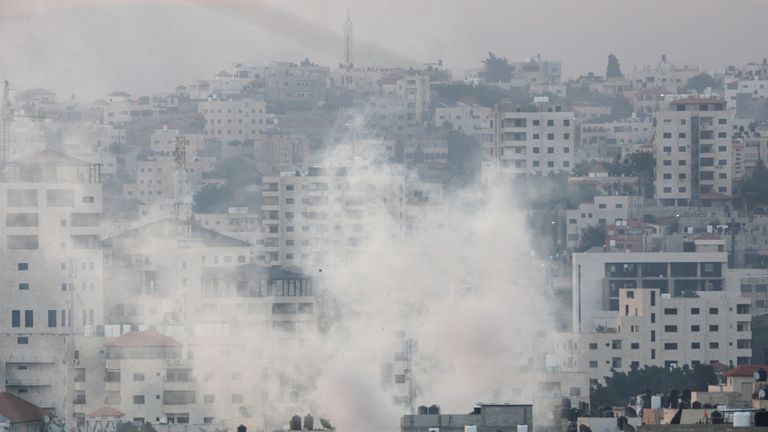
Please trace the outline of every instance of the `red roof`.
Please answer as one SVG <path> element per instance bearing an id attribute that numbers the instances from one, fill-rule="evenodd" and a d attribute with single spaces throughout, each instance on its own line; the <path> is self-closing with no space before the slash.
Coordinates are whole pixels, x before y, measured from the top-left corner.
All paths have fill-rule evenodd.
<path id="1" fill-rule="evenodd" d="M 88 413 L 88 417 L 122 417 L 126 414 L 116 409 L 111 407 L 104 406 L 89 414 Z"/>
<path id="2" fill-rule="evenodd" d="M 742 365 L 728 371 L 725 374 L 726 377 L 752 377 L 756 371 L 762 368 L 768 371 L 768 366 L 762 365 Z"/>
<path id="3" fill-rule="evenodd" d="M 116 347 L 158 347 L 181 346 L 181 343 L 172 338 L 152 330 L 142 331 L 128 332 L 117 338 L 106 343 L 107 346 Z"/>
<path id="4" fill-rule="evenodd" d="M 35 405 L 8 392 L 2 392 L 0 395 L 0 415 L 1 415 L 7 418 L 13 423 L 18 423 L 29 422 L 39 420 L 46 414 L 42 409 Z"/>

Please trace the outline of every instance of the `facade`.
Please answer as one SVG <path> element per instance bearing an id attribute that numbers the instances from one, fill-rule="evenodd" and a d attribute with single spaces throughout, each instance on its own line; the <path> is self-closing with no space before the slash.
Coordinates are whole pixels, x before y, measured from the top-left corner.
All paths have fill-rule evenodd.
<path id="1" fill-rule="evenodd" d="M 575 248 L 579 243 L 580 235 L 585 228 L 603 225 L 615 224 L 620 221 L 625 221 L 631 218 L 636 218 L 642 216 L 643 204 L 643 198 L 639 196 L 617 195 L 604 195 L 596 197 L 590 202 L 581 203 L 577 209 L 567 210 L 567 244 L 568 248 Z"/>
<path id="2" fill-rule="evenodd" d="M 454 106 L 443 106 L 435 108 L 434 122 L 434 126 L 438 128 L 450 125 L 451 129 L 457 131 L 464 133 L 475 138 L 481 147 L 484 158 L 490 158 L 493 144 L 493 121 L 494 117 L 492 108 L 482 106 L 476 103 L 467 103 L 459 102 Z"/>
<path id="3" fill-rule="evenodd" d="M 206 138 L 226 143 L 233 141 L 258 141 L 262 139 L 262 135 L 272 124 L 272 117 L 266 113 L 266 101 L 255 98 L 234 95 L 223 99 L 210 99 L 203 101 L 199 101 L 198 110 L 204 116 L 204 132 Z"/>
<path id="4" fill-rule="evenodd" d="M 602 123 L 588 123 L 580 125 L 580 131 L 579 142 L 577 146 L 577 159 L 584 159 L 589 160 L 593 159 L 611 161 L 630 153 L 640 150 L 641 146 L 650 142 L 654 134 L 654 128 L 650 118 L 633 117 L 627 119 Z"/>
<path id="5" fill-rule="evenodd" d="M 662 237 L 662 230 L 659 226 L 646 223 L 641 220 L 636 219 L 620 220 L 613 224 L 606 225 L 606 229 L 605 252 L 657 252 L 660 250 Z"/>
<path id="6" fill-rule="evenodd" d="M 739 291 L 744 299 L 750 300 L 751 305 L 751 311 L 752 315 L 757 316 L 768 313 L 768 270 L 764 269 L 730 269 L 726 277 L 729 282 L 739 287 Z"/>
<path id="7" fill-rule="evenodd" d="M 313 167 L 305 174 L 293 172 L 283 173 L 278 177 L 264 177 L 262 197 L 263 256 L 258 257 L 260 262 L 271 265 L 313 265 L 335 260 L 345 260 L 354 254 L 354 250 L 367 236 L 363 223 L 371 217 L 382 217 L 381 223 L 393 223 L 396 231 L 403 227 L 405 202 L 404 177 L 397 174 L 375 173 L 363 168 L 327 168 Z"/>
<path id="8" fill-rule="evenodd" d="M 527 425 L 529 430 L 533 430 L 533 409 L 532 405 L 482 404 L 468 414 L 452 414 L 448 415 L 439 413 L 439 408 L 435 406 L 431 407 L 432 413 L 425 407 L 420 414 L 404 415 L 401 420 L 401 432 L 430 432 L 436 430 L 450 432 L 465 432 L 467 426 L 474 426 L 478 432 L 517 432 L 518 426 Z"/>
<path id="9" fill-rule="evenodd" d="M 574 136 L 575 122 L 573 112 L 565 111 L 563 106 L 555 103 L 541 102 L 528 106 L 499 106 L 495 109 L 493 157 L 491 164 L 485 168 L 484 177 L 500 179 L 518 175 L 546 175 L 563 171 L 569 172 L 572 168 L 574 159 Z"/>
<path id="10" fill-rule="evenodd" d="M 573 254 L 572 284 L 573 288 L 573 331 L 578 332 L 589 332 L 600 326 L 605 319 L 611 319 L 620 308 L 620 290 L 624 288 L 631 289 L 658 289 L 660 294 L 669 294 L 672 298 L 676 298 L 705 291 L 727 291 L 738 296 L 738 287 L 725 284 L 725 276 L 727 272 L 727 254 L 723 252 L 684 252 L 622 253 L 586 252 Z"/>
<path id="11" fill-rule="evenodd" d="M 724 101 L 716 98 L 701 98 L 690 97 L 670 102 L 667 108 L 656 113 L 656 197 L 660 206 L 703 206 L 722 205 L 730 202 L 733 191 L 733 181 L 731 169 L 731 144 L 729 120 L 730 115 L 726 109 Z"/>
<path id="12" fill-rule="evenodd" d="M 325 101 L 327 89 L 330 83 L 331 73 L 329 67 L 312 64 L 305 60 L 299 65 L 283 62 L 275 62 L 267 67 L 265 79 L 265 98 L 268 102 L 295 104 L 315 104 Z"/>
<path id="13" fill-rule="evenodd" d="M 6 390 L 62 417 L 69 415 L 73 403 L 67 387 L 71 374 L 68 361 L 73 353 L 72 336 L 96 333 L 103 322 L 103 262 L 99 245 L 102 210 L 102 188 L 98 166 L 52 151 L 43 151 L 9 164 L 6 181 L 1 184 L 0 203 L 7 211 L 0 238 L 4 259 L 2 275 L 2 291 L 0 345 L 8 348 L 0 351 L 1 369 Z"/>
<path id="14" fill-rule="evenodd" d="M 750 309 L 748 301 L 742 299 L 738 293 L 722 292 L 700 292 L 694 296 L 676 297 L 662 293 L 660 289 L 622 288 L 619 292 L 619 309 L 600 326 L 578 335 L 578 367 L 588 373 L 593 380 L 599 381 L 613 370 L 626 372 L 632 369 L 647 366 L 680 367 L 687 365 L 718 363 L 738 365 L 750 364 L 752 352 L 751 348 Z"/>
<path id="15" fill-rule="evenodd" d="M 297 134 L 293 134 L 289 132 L 277 129 L 272 129 L 265 132 L 263 142 L 255 146 L 255 160 L 263 163 L 264 168 L 262 172 L 266 173 L 275 174 L 285 171 L 306 171 L 310 163 L 310 145 L 309 140 L 305 135 Z"/>

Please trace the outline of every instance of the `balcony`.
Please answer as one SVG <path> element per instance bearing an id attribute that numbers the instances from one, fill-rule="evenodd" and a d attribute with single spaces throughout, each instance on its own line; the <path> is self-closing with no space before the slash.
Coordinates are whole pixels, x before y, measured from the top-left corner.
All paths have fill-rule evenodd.
<path id="1" fill-rule="evenodd" d="M 6 378 L 6 387 L 29 387 L 46 386 L 50 386 L 52 381 L 51 379 L 28 378 L 26 377 L 17 377 L 13 378 Z"/>

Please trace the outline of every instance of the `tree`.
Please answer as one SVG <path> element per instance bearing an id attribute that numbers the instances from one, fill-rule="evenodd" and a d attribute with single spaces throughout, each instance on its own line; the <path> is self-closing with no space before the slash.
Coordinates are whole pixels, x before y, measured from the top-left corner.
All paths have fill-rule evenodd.
<path id="1" fill-rule="evenodd" d="M 681 93 L 687 93 L 693 90 L 699 93 L 703 93 L 706 88 L 719 89 L 721 86 L 713 77 L 706 73 L 702 73 L 694 76 L 689 79 L 686 84 L 682 89 Z"/>
<path id="2" fill-rule="evenodd" d="M 608 56 L 608 63 L 606 73 L 606 78 L 619 78 L 623 76 L 620 69 L 620 65 L 618 59 L 613 53 Z"/>
<path id="3" fill-rule="evenodd" d="M 455 131 L 450 131 L 446 136 L 448 153 L 447 153 L 446 172 L 448 176 L 447 182 L 450 187 L 461 187 L 466 186 L 477 180 L 481 170 L 481 151 L 479 143 L 476 139 L 461 132 Z"/>
<path id="4" fill-rule="evenodd" d="M 484 76 L 486 82 L 496 83 L 499 82 L 510 82 L 512 75 L 512 68 L 507 59 L 503 57 L 497 57 L 494 53 L 490 52 L 488 58 L 483 61 L 485 67 Z"/>
<path id="5" fill-rule="evenodd" d="M 605 243 L 605 238 L 606 232 L 604 224 L 600 224 L 595 226 L 588 226 L 581 231 L 577 248 L 577 252 L 583 252 L 595 247 L 603 247 Z"/>
<path id="6" fill-rule="evenodd" d="M 760 160 L 752 173 L 740 183 L 739 194 L 750 209 L 760 205 L 768 204 L 768 169 L 762 161 Z"/>
<path id="7" fill-rule="evenodd" d="M 766 364 L 768 361 L 768 314 L 752 317 L 751 325 L 752 339 L 751 343 L 752 351 L 752 364 Z"/>
<path id="8" fill-rule="evenodd" d="M 620 372 L 612 371 L 613 375 L 605 378 L 605 384 L 593 386 L 590 396 L 590 405 L 595 409 L 605 406 L 624 406 L 630 398 L 649 390 L 656 394 L 665 394 L 674 389 L 680 390 L 686 388 L 696 391 L 706 390 L 708 386 L 719 382 L 712 366 L 698 364 L 691 367 L 687 365 L 677 368 L 667 368 L 656 366 L 647 366 L 643 368 L 633 368 L 628 372 Z"/>

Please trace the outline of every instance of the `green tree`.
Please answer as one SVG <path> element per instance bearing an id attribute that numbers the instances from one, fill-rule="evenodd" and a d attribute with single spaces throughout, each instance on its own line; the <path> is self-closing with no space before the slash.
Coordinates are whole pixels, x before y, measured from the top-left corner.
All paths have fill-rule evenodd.
<path id="1" fill-rule="evenodd" d="M 447 160 L 446 165 L 447 183 L 449 187 L 456 188 L 464 187 L 478 180 L 481 169 L 481 151 L 479 143 L 476 139 L 461 132 L 455 131 L 451 131 L 446 134 L 447 146 Z"/>
<path id="2" fill-rule="evenodd" d="M 682 87 L 681 92 L 686 93 L 694 90 L 699 93 L 703 92 L 706 88 L 719 89 L 721 86 L 721 84 L 708 74 L 702 73 L 692 77 L 687 81 L 686 85 Z"/>
<path id="3" fill-rule="evenodd" d="M 507 59 L 503 57 L 497 57 L 493 52 L 488 52 L 488 58 L 482 61 L 485 67 L 484 74 L 485 81 L 490 83 L 505 82 L 510 82 L 512 75 L 512 68 Z"/>
<path id="4" fill-rule="evenodd" d="M 618 59 L 613 53 L 608 56 L 608 63 L 606 73 L 606 78 L 619 78 L 623 76 L 620 69 L 620 65 Z"/>
<path id="5" fill-rule="evenodd" d="M 766 364 L 768 361 L 768 314 L 752 317 L 751 325 L 752 339 L 751 345 L 752 347 L 752 364 Z"/>
<path id="6" fill-rule="evenodd" d="M 595 247 L 603 247 L 605 243 L 605 238 L 606 232 L 604 223 L 594 226 L 588 226 L 581 231 L 577 248 L 577 252 L 583 252 Z"/>
<path id="7" fill-rule="evenodd" d="M 612 375 L 605 378 L 605 384 L 593 386 L 590 395 L 590 404 L 593 409 L 605 406 L 614 406 L 625 405 L 629 399 L 641 394 L 648 389 L 657 394 L 664 394 L 674 389 L 680 390 L 686 388 L 696 391 L 706 390 L 708 385 L 717 383 L 718 379 L 712 366 L 699 364 L 692 367 L 685 365 L 679 368 L 667 368 L 655 366 L 649 366 L 642 368 L 633 368 L 628 372 L 622 372 L 612 371 Z"/>

